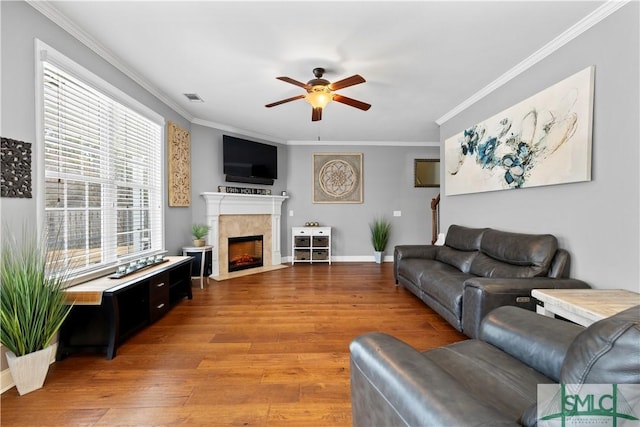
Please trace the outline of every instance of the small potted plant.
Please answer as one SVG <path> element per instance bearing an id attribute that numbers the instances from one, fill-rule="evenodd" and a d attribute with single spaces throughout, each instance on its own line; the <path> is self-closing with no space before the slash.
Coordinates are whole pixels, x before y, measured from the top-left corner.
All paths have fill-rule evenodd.
<path id="1" fill-rule="evenodd" d="M 371 240 L 374 250 L 375 263 L 382 263 L 382 256 L 388 242 L 391 225 L 387 219 L 383 217 L 375 218 L 373 222 L 369 224 L 371 235 Z"/>
<path id="2" fill-rule="evenodd" d="M 8 364 L 14 382 L 20 395 L 26 394 L 43 386 L 51 360 L 52 342 L 73 306 L 65 296 L 64 289 L 67 283 L 69 267 L 56 250 L 47 250 L 47 238 L 37 239 L 35 232 L 24 227 L 20 242 L 6 228 L 3 237 L 0 276 L 1 280 L 0 297 L 0 341 L 8 350 L 6 354 Z"/>
<path id="3" fill-rule="evenodd" d="M 193 242 L 194 246 L 200 247 L 205 245 L 205 237 L 209 231 L 209 226 L 202 224 L 194 224 L 192 227 L 192 234 L 194 239 Z"/>

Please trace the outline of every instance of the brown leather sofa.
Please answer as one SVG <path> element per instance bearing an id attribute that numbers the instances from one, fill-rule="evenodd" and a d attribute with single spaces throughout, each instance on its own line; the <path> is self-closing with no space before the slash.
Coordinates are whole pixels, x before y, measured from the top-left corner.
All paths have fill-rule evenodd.
<path id="1" fill-rule="evenodd" d="M 569 278 L 570 256 L 566 250 L 559 249 L 556 237 L 549 234 L 526 234 L 501 231 L 489 228 L 470 228 L 458 225 L 451 225 L 448 230 L 444 246 L 424 245 L 398 245 L 394 251 L 394 271 L 396 283 L 404 286 L 445 319 L 458 330 L 473 338 L 478 336 L 480 321 L 494 308 L 505 305 L 517 306 L 535 311 L 535 301 L 530 295 L 533 288 L 590 288 L 588 284 L 580 280 Z"/>
<path id="2" fill-rule="evenodd" d="M 482 322 L 478 339 L 472 339 L 421 352 L 387 334 L 371 333 L 356 338 L 350 345 L 351 357 L 350 368 L 353 423 L 354 427 L 385 426 L 535 426 L 538 420 L 537 401 L 538 384 L 563 384 L 579 391 L 582 384 L 618 384 L 636 384 L 633 399 L 637 395 L 640 382 L 640 305 L 593 324 L 587 328 L 562 320 L 543 316 L 517 307 L 505 306 L 493 310 Z M 542 402 L 541 413 L 545 414 L 546 403 Z"/>

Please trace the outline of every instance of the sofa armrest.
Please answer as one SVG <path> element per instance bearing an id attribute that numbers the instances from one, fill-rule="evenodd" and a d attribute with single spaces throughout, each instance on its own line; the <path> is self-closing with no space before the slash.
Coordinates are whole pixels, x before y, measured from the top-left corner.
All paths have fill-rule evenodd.
<path id="1" fill-rule="evenodd" d="M 531 296 L 531 289 L 565 288 L 569 289 L 590 288 L 587 283 L 577 279 L 557 279 L 545 277 L 517 278 L 497 278 L 475 277 L 465 280 L 463 287 L 463 297 L 462 330 L 465 334 L 473 338 L 478 338 L 480 323 L 489 312 L 498 307 L 507 305 L 519 307 L 534 311 L 536 306 L 535 300 Z"/>
<path id="2" fill-rule="evenodd" d="M 518 425 L 491 407 L 479 401 L 471 395 L 452 377 L 415 349 L 393 337 L 382 333 L 369 333 L 355 339 L 350 345 L 351 357 L 351 388 L 353 419 L 354 426 L 460 426 L 497 426 Z"/>
<path id="3" fill-rule="evenodd" d="M 399 245 L 394 247 L 394 276 L 396 280 L 396 284 L 398 284 L 398 266 L 402 259 L 410 258 L 435 259 L 439 246 L 429 245 Z"/>
<path id="4" fill-rule="evenodd" d="M 557 382 L 559 382 L 561 368 L 569 347 L 574 340 L 585 328 L 581 326 L 570 322 L 541 315 L 534 312 L 511 306 L 504 306 L 491 311 L 482 321 L 479 334 L 480 339 L 497 347 L 531 367 Z"/>

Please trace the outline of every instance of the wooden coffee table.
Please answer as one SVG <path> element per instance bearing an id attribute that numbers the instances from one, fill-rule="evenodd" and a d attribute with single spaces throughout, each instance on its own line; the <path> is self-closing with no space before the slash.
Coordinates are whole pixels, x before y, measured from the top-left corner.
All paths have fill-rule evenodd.
<path id="1" fill-rule="evenodd" d="M 531 295 L 538 300 L 537 312 L 550 317 L 560 316 L 586 327 L 599 320 L 609 317 L 635 305 L 640 305 L 640 294 L 631 291 L 618 289 L 614 290 L 598 289 L 533 289 Z"/>

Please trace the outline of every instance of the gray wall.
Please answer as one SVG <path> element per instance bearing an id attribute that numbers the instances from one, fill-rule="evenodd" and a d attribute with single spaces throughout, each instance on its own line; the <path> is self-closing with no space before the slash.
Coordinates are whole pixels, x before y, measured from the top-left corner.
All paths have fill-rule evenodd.
<path id="1" fill-rule="evenodd" d="M 314 145 L 284 145 L 194 124 L 191 128 L 192 172 L 192 222 L 205 222 L 205 204 L 200 194 L 204 192 L 216 191 L 219 185 L 272 189 L 272 195 L 286 190 L 290 197 L 283 205 L 281 245 L 284 258 L 291 256 L 291 226 L 303 226 L 306 221 L 318 221 L 321 225 L 332 226 L 332 256 L 340 260 L 350 260 L 373 259 L 373 252 L 369 239 L 368 224 L 375 215 L 384 215 L 392 221 L 392 233 L 387 253 L 390 257 L 393 245 L 401 243 L 425 243 L 431 240 L 431 220 L 430 201 L 438 192 L 437 188 L 413 188 L 413 162 L 415 158 L 439 158 L 439 147 L 328 146 L 325 142 Z M 313 152 L 363 153 L 364 204 L 312 204 L 312 156 Z M 273 186 L 267 186 L 233 183 L 226 183 L 222 168 L 222 134 L 227 134 L 278 146 L 278 177 Z M 402 217 L 392 217 L 394 209 L 402 212 Z M 188 231 L 183 231 L 184 239 L 190 238 Z M 293 216 L 288 215 L 293 210 Z"/>
<path id="2" fill-rule="evenodd" d="M 282 250 L 290 256 L 291 226 L 303 226 L 306 221 L 316 221 L 323 225 L 332 227 L 332 256 L 346 260 L 368 259 L 373 260 L 373 249 L 371 245 L 368 225 L 375 216 L 384 215 L 391 221 L 392 226 L 390 240 L 385 254 L 390 257 L 394 245 L 402 243 L 426 243 L 431 241 L 431 218 L 430 201 L 438 194 L 439 188 L 413 188 L 414 158 L 439 158 L 439 147 L 383 146 L 328 146 L 322 142 L 316 145 L 299 145 L 289 146 L 289 169 L 288 190 L 290 197 L 287 204 L 287 247 Z M 312 198 L 312 153 L 363 153 L 363 179 L 364 191 L 362 204 L 314 204 Z M 393 211 L 401 211 L 402 217 L 393 217 Z M 293 216 L 289 216 L 289 211 L 293 211 Z"/>
<path id="3" fill-rule="evenodd" d="M 639 263 L 639 180 L 639 75 L 639 2 L 632 2 L 511 81 L 441 126 L 441 144 L 452 135 L 501 111 L 590 65 L 595 65 L 595 90 L 594 107 L 592 181 L 588 182 L 468 195 L 443 197 L 441 207 L 442 226 L 445 231 L 449 224 L 490 227 L 513 231 L 556 234 L 562 246 L 572 254 L 572 276 L 586 281 L 596 288 L 621 288 L 640 291 Z"/>
<path id="4" fill-rule="evenodd" d="M 190 130 L 190 123 L 151 94 L 48 19 L 24 2 L 3 2 L 0 5 L 2 9 L 1 16 L 2 70 L 1 74 L 2 94 L 2 115 L 0 125 L 2 136 L 33 143 L 35 148 L 36 137 L 35 112 L 35 63 L 34 42 L 35 38 L 39 39 L 123 91 L 159 114 L 186 129 Z M 36 223 L 36 194 L 41 190 L 34 185 L 32 199 L 1 198 L 0 207 L 2 222 L 12 227 L 20 226 L 24 220 Z M 165 237 L 166 247 L 170 254 L 177 253 L 186 241 L 177 227 L 167 227 Z M 168 224 L 191 223 L 191 209 L 165 207 L 165 219 Z M 37 177 L 37 171 L 33 168 L 32 179 L 35 185 Z M 166 165 L 164 179 L 166 183 Z M 32 166 L 36 165 L 33 157 Z"/>
<path id="5" fill-rule="evenodd" d="M 173 121 L 186 129 L 190 129 L 190 123 L 114 67 L 24 2 L 13 2 L 1 1 L 0 5 L 1 11 L 1 84 L 2 90 L 0 128 L 1 136 L 32 143 L 33 153 L 36 149 L 35 88 L 35 64 L 34 39 L 38 38 L 44 42 L 131 96 L 167 119 Z M 41 189 L 35 186 L 38 172 L 35 168 L 35 155 L 32 159 L 33 199 L 0 198 L 0 217 L 3 225 L 18 230 L 24 222 L 35 224 L 37 220 L 36 213 L 36 196 Z M 167 227 L 165 238 L 167 251 L 176 254 L 186 241 L 179 227 Z M 191 224 L 191 209 L 165 207 L 166 224 Z M 5 358 L 1 357 L 1 369 L 6 369 Z"/>
<path id="6" fill-rule="evenodd" d="M 622 288 L 638 290 L 640 279 L 638 166 L 639 104 L 638 2 L 633 2 L 518 77 L 441 126 L 440 141 L 504 109 L 591 64 L 596 65 L 596 84 L 593 145 L 593 178 L 592 182 L 442 198 L 441 223 L 443 229 L 453 223 L 527 232 L 548 232 L 558 235 L 561 244 L 573 255 L 573 276 L 586 280 L 597 288 Z M 367 225 L 375 215 L 386 215 L 392 222 L 392 234 L 389 248 L 401 243 L 426 243 L 431 239 L 429 202 L 439 190 L 412 186 L 413 158 L 438 158 L 438 147 L 328 146 L 321 142 L 316 145 L 279 146 L 279 178 L 271 189 L 276 194 L 286 189 L 292 197 L 284 204 L 282 240 L 283 255 L 290 256 L 290 227 L 312 220 L 334 227 L 333 256 L 346 260 L 373 256 Z M 222 169 L 221 131 L 190 123 L 78 41 L 23 2 L 0 2 L 1 14 L 2 95 L 0 133 L 4 136 L 35 143 L 35 89 L 34 38 L 40 39 L 168 119 L 192 132 L 192 206 L 188 208 L 165 208 L 167 250 L 174 255 L 191 239 L 190 223 L 204 221 L 204 204 L 199 194 L 225 184 Z M 362 152 L 363 158 L 364 204 L 312 204 L 311 160 L 313 152 Z M 2 199 L 0 205 L 1 222 L 15 228 L 25 220 L 36 221 L 35 199 Z M 392 217 L 394 209 L 402 211 L 402 217 Z"/>
<path id="7" fill-rule="evenodd" d="M 204 192 L 218 192 L 218 186 L 244 187 L 253 188 L 270 189 L 273 195 L 280 195 L 281 191 L 285 190 L 288 174 L 287 163 L 288 151 L 286 146 L 274 142 L 194 124 L 192 124 L 191 132 L 192 205 L 192 219 L 194 223 L 205 223 L 206 216 L 204 199 L 199 195 Z M 222 138 L 225 134 L 253 141 L 274 145 L 278 147 L 278 177 L 275 181 L 273 186 L 257 185 L 241 183 L 226 182 L 223 170 L 223 149 Z M 184 238 L 190 238 L 190 232 Z"/>

